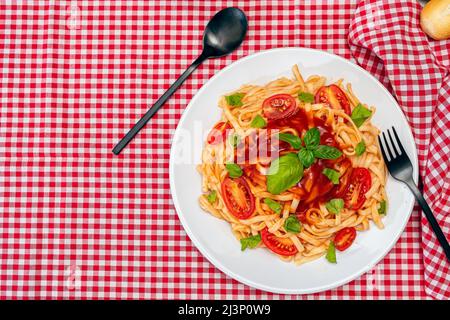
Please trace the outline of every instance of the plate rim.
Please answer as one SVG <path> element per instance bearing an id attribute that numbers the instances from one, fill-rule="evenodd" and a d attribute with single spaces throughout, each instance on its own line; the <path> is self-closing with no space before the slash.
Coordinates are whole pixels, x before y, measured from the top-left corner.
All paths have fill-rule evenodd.
<path id="1" fill-rule="evenodd" d="M 400 112 L 401 116 L 407 124 L 408 129 L 406 133 L 413 143 L 412 157 L 413 171 L 413 179 L 417 184 L 419 172 L 417 148 L 411 128 L 407 119 L 403 111 L 394 97 L 380 81 L 362 67 L 353 62 L 333 53 L 317 49 L 301 47 L 279 47 L 266 50 L 258 51 L 238 59 L 220 70 L 205 82 L 197 92 L 193 96 L 184 110 L 183 110 L 174 133 L 171 138 L 171 145 L 169 157 L 169 171 L 170 191 L 173 204 L 177 215 L 186 233 L 197 249 L 214 267 L 218 269 L 227 276 L 250 287 L 277 294 L 309 294 L 321 292 L 339 287 L 348 283 L 360 277 L 370 270 L 389 254 L 403 233 L 410 219 L 415 203 L 414 196 L 410 194 L 412 200 L 409 204 L 408 214 L 399 230 L 383 254 L 365 267 L 351 275 L 327 285 L 320 286 L 309 289 L 291 289 L 272 287 L 251 281 L 230 270 L 226 267 L 217 259 L 213 258 L 201 244 L 189 227 L 185 218 L 181 213 L 181 207 L 175 194 L 174 164 L 172 159 L 175 149 L 173 142 L 179 134 L 179 129 L 186 119 L 189 109 L 193 107 L 195 100 L 205 91 L 207 86 L 226 71 L 236 65 L 261 55 L 270 54 L 280 51 L 308 51 L 327 55 L 355 67 L 368 76 L 387 94 L 394 105 Z"/>

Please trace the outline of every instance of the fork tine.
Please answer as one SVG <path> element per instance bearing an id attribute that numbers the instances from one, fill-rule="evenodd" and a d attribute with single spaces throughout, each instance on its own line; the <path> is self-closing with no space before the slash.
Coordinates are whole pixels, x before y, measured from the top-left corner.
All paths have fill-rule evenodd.
<path id="1" fill-rule="evenodd" d="M 389 162 L 387 156 L 386 157 L 386 152 L 381 140 L 380 136 L 376 137 L 378 138 L 379 146 L 380 146 L 382 155 L 385 162 L 386 163 L 388 163 Z"/>
<path id="2" fill-rule="evenodd" d="M 393 132 L 398 146 L 399 146 L 400 150 L 402 154 L 402 155 L 406 155 L 406 152 L 402 145 L 398 136 L 396 132 L 395 127 L 392 127 Z"/>
<path id="3" fill-rule="evenodd" d="M 389 147 L 388 141 L 386 137 L 385 132 L 382 133 L 383 139 L 383 143 L 384 141 L 386 155 L 390 155 L 389 156 L 391 162 L 394 158 L 393 154 L 391 152 L 390 145 Z"/>
<path id="4" fill-rule="evenodd" d="M 391 150 L 396 158 L 397 157 L 400 155 L 400 153 L 396 147 L 393 139 L 391 135 L 391 134 L 390 130 L 387 130 L 387 131 L 391 145 Z"/>

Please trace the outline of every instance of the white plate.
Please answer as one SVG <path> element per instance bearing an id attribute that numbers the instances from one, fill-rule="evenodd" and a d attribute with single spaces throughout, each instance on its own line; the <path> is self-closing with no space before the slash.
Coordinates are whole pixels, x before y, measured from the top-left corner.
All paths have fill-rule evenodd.
<path id="1" fill-rule="evenodd" d="M 384 219 L 385 229 L 379 230 L 373 225 L 368 232 L 359 232 L 357 238 L 351 248 L 337 254 L 338 264 L 330 264 L 323 258 L 301 266 L 282 261 L 265 249 L 240 251 L 240 242 L 235 239 L 227 222 L 218 219 L 205 212 L 199 207 L 198 198 L 201 193 L 201 178 L 195 167 L 200 161 L 202 148 L 205 136 L 212 126 L 219 120 L 221 112 L 216 103 L 220 96 L 244 84 L 251 83 L 262 84 L 281 76 L 292 77 L 291 67 L 297 63 L 305 79 L 312 74 L 325 75 L 330 82 L 344 77 L 346 82 L 351 82 L 355 93 L 361 101 L 378 108 L 372 122 L 382 130 L 395 126 L 414 167 L 414 176 L 416 180 L 418 175 L 417 154 L 412 134 L 406 119 L 397 103 L 387 90 L 370 74 L 358 66 L 336 55 L 316 50 L 301 48 L 280 48 L 253 54 L 237 61 L 220 71 L 205 84 L 190 102 L 183 114 L 173 138 L 170 160 L 170 185 L 175 208 L 187 234 L 203 255 L 220 270 L 235 279 L 250 286 L 275 293 L 298 294 L 318 292 L 342 285 L 356 278 L 369 270 L 389 252 L 396 242 L 408 221 L 414 204 L 414 198 L 404 185 L 389 177 L 387 185 L 387 192 L 389 199 L 389 211 Z"/>

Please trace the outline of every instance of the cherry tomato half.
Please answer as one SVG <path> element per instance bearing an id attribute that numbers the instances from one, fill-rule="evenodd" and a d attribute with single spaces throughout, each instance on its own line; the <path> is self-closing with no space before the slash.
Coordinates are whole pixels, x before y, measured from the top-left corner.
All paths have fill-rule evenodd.
<path id="1" fill-rule="evenodd" d="M 315 95 L 315 103 L 323 103 L 327 104 L 331 106 L 331 108 L 338 109 L 343 109 L 349 116 L 351 113 L 350 104 L 348 99 L 345 94 L 338 86 L 333 84 L 334 85 L 324 86 L 319 89 Z"/>
<path id="2" fill-rule="evenodd" d="M 284 256 L 290 256 L 295 255 L 298 251 L 296 247 L 292 241 L 288 238 L 280 238 L 269 232 L 267 228 L 266 228 L 261 231 L 262 240 L 266 247 L 275 253 Z"/>
<path id="3" fill-rule="evenodd" d="M 288 94 L 276 94 L 266 99 L 263 103 L 263 115 L 269 120 L 277 120 L 281 119 L 286 118 L 292 115 L 297 111 L 297 107 L 296 102 L 294 98 Z"/>
<path id="4" fill-rule="evenodd" d="M 371 176 L 369 170 L 365 168 L 359 168 L 354 168 L 352 172 L 343 196 L 346 208 L 354 210 L 360 209 L 364 203 L 366 199 L 365 193 L 371 188 Z"/>
<path id="5" fill-rule="evenodd" d="M 277 120 L 272 120 L 268 121 L 267 128 L 270 129 L 279 129 L 289 128 L 297 130 L 298 133 L 300 133 L 304 130 L 308 130 L 308 120 L 305 110 L 300 108 L 296 108 L 294 112 L 286 118 Z"/>
<path id="6" fill-rule="evenodd" d="M 341 162 L 339 163 L 340 167 L 339 171 L 344 172 L 340 177 L 339 180 L 339 184 L 334 186 L 332 191 L 328 194 L 327 200 L 329 200 L 333 198 L 343 198 L 345 194 L 348 183 L 353 170 L 351 162 L 348 158 L 343 158 Z"/>
<path id="7" fill-rule="evenodd" d="M 248 219 L 253 213 L 255 209 L 255 199 L 247 183 L 244 178 L 234 178 L 226 177 L 221 186 L 222 195 L 226 206 L 232 215 L 239 219 Z"/>
<path id="8" fill-rule="evenodd" d="M 343 251 L 350 247 L 356 237 L 356 231 L 354 227 L 346 227 L 337 232 L 335 236 L 334 243 L 337 250 Z"/>
<path id="9" fill-rule="evenodd" d="M 213 128 L 208 135 L 207 139 L 207 143 L 210 144 L 214 145 L 225 141 L 226 137 L 226 131 L 232 129 L 232 126 L 227 122 L 218 122 Z"/>

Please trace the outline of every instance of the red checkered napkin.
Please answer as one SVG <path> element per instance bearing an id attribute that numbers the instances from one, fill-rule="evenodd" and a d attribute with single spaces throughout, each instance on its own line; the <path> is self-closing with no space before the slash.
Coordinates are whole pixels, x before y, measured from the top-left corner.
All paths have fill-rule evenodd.
<path id="1" fill-rule="evenodd" d="M 222 273 L 204 258 L 185 233 L 171 201 L 168 164 L 171 138 L 182 112 L 192 97 L 211 76 L 237 59 L 258 51 L 280 47 L 308 47 L 332 52 L 348 59 L 353 58 L 347 42 L 348 29 L 360 0 L 306 1 L 282 0 L 242 0 L 64 1 L 0 1 L 0 138 L 0 299 L 244 299 L 415 299 L 426 298 L 421 249 L 419 212 L 414 211 L 405 231 L 389 254 L 369 272 L 341 287 L 310 295 L 282 295 L 269 293 L 241 284 Z M 250 20 L 247 39 L 236 52 L 220 59 L 208 60 L 193 74 L 123 152 L 116 158 L 110 149 L 200 53 L 203 28 L 217 11 L 228 6 L 240 7 Z M 356 57 L 371 72 L 388 83 L 395 80 L 369 50 L 366 58 L 351 44 Z M 432 120 L 422 116 L 419 122 L 409 113 L 418 140 Z M 448 58 L 448 43 L 435 43 L 434 53 Z M 428 288 L 437 287 L 430 277 L 436 267 L 427 270 Z M 360 22 L 362 3 L 355 20 L 356 29 L 368 25 Z M 432 255 L 428 249 L 426 260 L 429 269 Z M 440 191 L 439 183 L 426 181 Z M 426 43 L 422 34 L 417 30 L 417 38 Z M 441 123 L 434 131 L 447 128 Z M 444 138 L 444 133 L 440 132 L 433 137 Z M 445 207 L 432 202 L 434 209 Z M 411 104 L 402 101 L 406 111 Z M 426 106 L 435 105 L 430 98 Z M 445 116 L 435 116 L 440 122 Z M 423 233 L 432 236 L 425 228 Z"/>
<path id="2" fill-rule="evenodd" d="M 424 186 L 423 190 L 426 198 L 447 237 L 450 238 L 450 85 L 450 41 L 433 41 L 420 29 L 419 18 L 421 7 L 417 1 L 360 1 L 351 24 L 348 39 L 350 48 L 355 59 L 366 69 L 378 77 L 394 94 L 408 119 L 414 135 L 419 155 L 420 175 Z M 426 219 L 422 215 L 422 242 L 426 288 L 426 292 L 431 296 L 440 299 L 450 299 L 450 265 Z"/>

